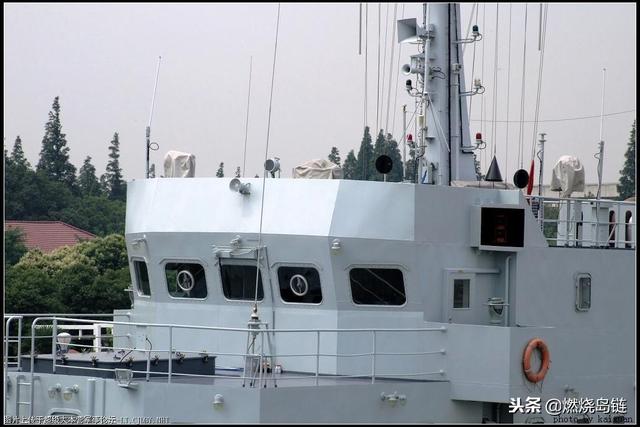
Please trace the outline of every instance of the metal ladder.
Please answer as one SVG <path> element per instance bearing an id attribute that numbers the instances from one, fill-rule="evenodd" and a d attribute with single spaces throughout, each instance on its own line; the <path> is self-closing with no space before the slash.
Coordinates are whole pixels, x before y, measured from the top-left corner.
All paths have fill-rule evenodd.
<path id="1" fill-rule="evenodd" d="M 33 376 L 31 382 L 25 382 L 20 380 L 27 376 L 21 375 L 16 376 L 16 397 L 15 395 L 16 403 L 16 407 L 15 409 L 16 417 L 20 417 L 20 406 L 29 406 L 29 416 L 33 416 L 33 397 L 34 393 L 33 384 L 33 380 L 37 377 Z M 26 386 L 30 387 L 28 395 L 28 401 L 20 401 L 21 396 L 20 391 L 21 386 Z"/>

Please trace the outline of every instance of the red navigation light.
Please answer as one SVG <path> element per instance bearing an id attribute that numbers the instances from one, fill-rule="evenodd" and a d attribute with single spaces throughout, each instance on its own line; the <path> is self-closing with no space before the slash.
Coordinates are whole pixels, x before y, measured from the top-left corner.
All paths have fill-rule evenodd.
<path id="1" fill-rule="evenodd" d="M 482 139 L 482 135 L 479 131 L 477 134 L 476 132 L 476 139 L 477 141 L 481 141 Z"/>

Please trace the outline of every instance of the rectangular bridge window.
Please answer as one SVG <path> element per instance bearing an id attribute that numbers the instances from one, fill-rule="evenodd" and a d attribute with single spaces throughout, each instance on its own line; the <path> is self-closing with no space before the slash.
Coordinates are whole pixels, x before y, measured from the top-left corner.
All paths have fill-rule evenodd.
<path id="1" fill-rule="evenodd" d="M 317 270 L 311 267 L 291 266 L 278 267 L 278 278 L 281 296 L 283 301 L 293 303 L 307 303 L 318 304 L 322 302 L 322 295 L 319 275 Z"/>
<path id="2" fill-rule="evenodd" d="M 364 305 L 403 305 L 406 301 L 406 297 L 402 272 L 398 269 L 372 268 L 355 268 L 350 271 L 350 280 L 352 297 L 355 304 Z"/>
<path id="3" fill-rule="evenodd" d="M 205 271 L 202 265 L 195 263 L 174 263 L 165 264 L 165 273 L 168 289 L 170 296 L 178 298 L 196 298 L 201 299 L 206 298 L 207 294 Z"/>
<path id="4" fill-rule="evenodd" d="M 250 265 L 228 264 L 221 263 L 220 267 L 222 284 L 224 296 L 228 299 L 233 300 L 254 300 L 256 292 L 256 280 L 257 270 L 256 265 Z M 261 273 L 258 277 L 258 286 L 257 299 L 261 301 L 264 297 Z"/>
<path id="5" fill-rule="evenodd" d="M 133 260 L 136 281 L 136 285 L 137 289 L 139 295 L 150 296 L 150 284 L 146 262 L 137 260 Z"/>

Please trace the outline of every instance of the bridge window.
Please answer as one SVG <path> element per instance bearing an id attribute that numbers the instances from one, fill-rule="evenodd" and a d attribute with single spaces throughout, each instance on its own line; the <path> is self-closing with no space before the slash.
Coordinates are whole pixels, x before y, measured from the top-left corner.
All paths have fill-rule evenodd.
<path id="1" fill-rule="evenodd" d="M 180 298 L 190 298 L 203 299 L 207 297 L 207 290 L 205 272 L 202 265 L 195 263 L 174 263 L 165 264 L 165 274 L 168 290 L 171 297 Z"/>
<path id="2" fill-rule="evenodd" d="M 221 263 L 220 267 L 222 284 L 224 296 L 228 299 L 233 300 L 254 300 L 256 293 L 256 275 L 258 278 L 258 286 L 257 299 L 262 300 L 264 296 L 261 274 L 257 275 L 256 265 L 229 264 Z"/>
<path id="3" fill-rule="evenodd" d="M 322 296 L 320 280 L 318 272 L 315 268 L 298 266 L 283 266 L 278 269 L 278 277 L 280 292 L 283 301 L 291 303 L 305 303 L 318 304 L 322 302 Z"/>
<path id="4" fill-rule="evenodd" d="M 136 281 L 136 285 L 137 289 L 139 295 L 144 296 L 150 296 L 150 284 L 146 262 L 138 260 L 133 260 Z"/>
<path id="5" fill-rule="evenodd" d="M 403 305 L 406 301 L 406 297 L 402 271 L 398 269 L 372 268 L 355 268 L 350 270 L 350 281 L 352 297 L 355 304 L 362 305 Z"/>
<path id="6" fill-rule="evenodd" d="M 581 273 L 576 276 L 576 311 L 589 311 L 591 304 L 591 274 Z"/>

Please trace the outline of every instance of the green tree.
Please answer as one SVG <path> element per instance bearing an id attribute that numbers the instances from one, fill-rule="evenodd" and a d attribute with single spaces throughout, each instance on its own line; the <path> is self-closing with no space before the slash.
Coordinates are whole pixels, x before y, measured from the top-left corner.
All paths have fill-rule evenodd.
<path id="1" fill-rule="evenodd" d="M 221 162 L 218 169 L 216 173 L 216 177 L 224 177 L 224 164 L 225 163 Z"/>
<path id="2" fill-rule="evenodd" d="M 241 176 L 241 169 L 239 165 L 236 169 L 235 173 L 235 177 L 238 178 L 242 177 Z"/>
<path id="3" fill-rule="evenodd" d="M 477 157 L 475 153 L 473 153 L 474 159 L 474 164 L 476 176 L 478 181 L 480 181 L 484 180 L 485 175 L 483 174 L 482 174 L 480 162 Z"/>
<path id="4" fill-rule="evenodd" d="M 61 303 L 56 283 L 53 280 L 45 271 L 28 266 L 22 265 L 20 262 L 16 265 L 7 270 L 5 280 L 5 306 L 8 313 L 47 313 L 64 312 L 64 304 Z"/>
<path id="5" fill-rule="evenodd" d="M 123 179 L 122 171 L 119 165 L 119 136 L 117 132 L 115 132 L 109 148 L 110 153 L 109 156 L 110 159 L 107 164 L 106 168 L 106 172 L 102 177 L 101 181 L 105 186 L 110 199 L 115 200 L 120 200 L 124 201 L 126 198 L 126 184 Z"/>
<path id="6" fill-rule="evenodd" d="M 636 193 L 636 120 L 634 120 L 630 133 L 630 137 L 625 155 L 625 162 L 622 170 L 620 170 L 621 177 L 620 175 L 619 183 L 617 187 L 620 199 L 624 200 L 635 195 Z"/>
<path id="7" fill-rule="evenodd" d="M 414 183 L 418 182 L 417 181 L 416 173 L 417 174 L 416 156 L 415 149 L 412 143 L 410 146 L 408 143 L 409 147 L 409 158 L 408 158 L 404 168 L 405 174 L 404 179 Z"/>
<path id="8" fill-rule="evenodd" d="M 402 171 L 403 169 L 401 157 L 397 143 L 393 138 L 391 134 L 384 135 L 384 131 L 381 130 L 376 139 L 373 151 L 374 165 L 374 170 L 369 180 L 384 181 L 384 175 L 379 173 L 375 168 L 375 160 L 382 155 L 386 155 L 390 157 L 392 161 L 392 171 L 386 176 L 387 181 L 398 182 L 402 181 Z"/>
<path id="9" fill-rule="evenodd" d="M 11 157 L 12 162 L 17 166 L 25 170 L 30 169 L 31 167 L 28 161 L 25 157 L 20 136 L 17 136 L 15 142 L 12 152 Z"/>
<path id="10" fill-rule="evenodd" d="M 124 236 L 120 235 L 111 235 L 103 238 L 98 238 L 69 247 L 64 247 L 45 254 L 38 250 L 31 250 L 21 258 L 19 262 L 9 269 L 6 280 L 7 312 L 78 312 L 82 313 L 95 312 L 111 312 L 114 308 L 129 308 L 129 299 L 124 289 L 130 284 L 130 278 Z"/>
<path id="11" fill-rule="evenodd" d="M 354 179 L 365 180 L 370 180 L 375 171 L 373 155 L 373 146 L 369 128 L 367 125 L 364 129 L 364 133 L 357 157 L 357 167 L 355 173 Z"/>
<path id="12" fill-rule="evenodd" d="M 16 264 L 20 259 L 28 250 L 24 243 L 24 236 L 22 230 L 18 228 L 13 228 L 5 230 L 4 237 L 5 271 L 10 266 Z"/>
<path id="13" fill-rule="evenodd" d="M 93 196 L 101 194 L 101 186 L 96 175 L 96 171 L 95 167 L 91 163 L 91 157 L 87 156 L 82 166 L 79 171 L 78 180 L 78 184 L 81 194 L 85 196 Z"/>
<path id="14" fill-rule="evenodd" d="M 30 198 L 37 197 L 37 192 L 35 195 L 26 193 L 26 188 L 30 186 L 35 174 L 31 169 L 30 165 L 24 154 L 20 137 L 18 136 L 15 141 L 11 156 L 8 156 L 5 148 L 5 214 L 6 218 L 15 219 L 21 219 L 25 214 L 25 204 L 28 203 Z"/>
<path id="15" fill-rule="evenodd" d="M 54 212 L 49 215 L 49 219 L 59 220 L 68 223 L 97 235 L 103 236 L 113 233 L 124 233 L 126 203 L 119 200 L 111 200 L 104 196 L 86 196 L 70 201 L 68 205 L 58 211 Z"/>
<path id="16" fill-rule="evenodd" d="M 55 97 L 53 102 L 52 109 L 49 113 L 49 119 L 45 126 L 45 134 L 42 141 L 42 148 L 40 154 L 40 158 L 37 167 L 37 171 L 41 172 L 50 179 L 64 184 L 70 189 L 74 188 L 76 168 L 69 161 L 69 149 L 67 146 L 66 136 L 62 131 L 62 126 L 60 120 L 60 110 L 59 97 Z"/>
<path id="17" fill-rule="evenodd" d="M 354 150 L 350 150 L 345 160 L 343 168 L 343 175 L 344 179 L 356 179 L 357 170 L 357 166 L 358 166 L 356 157 L 354 153 Z"/>
<path id="18" fill-rule="evenodd" d="M 334 147 L 331 148 L 331 152 L 328 156 L 328 160 L 338 166 L 341 166 L 341 161 L 340 154 L 338 148 L 334 146 Z"/>

